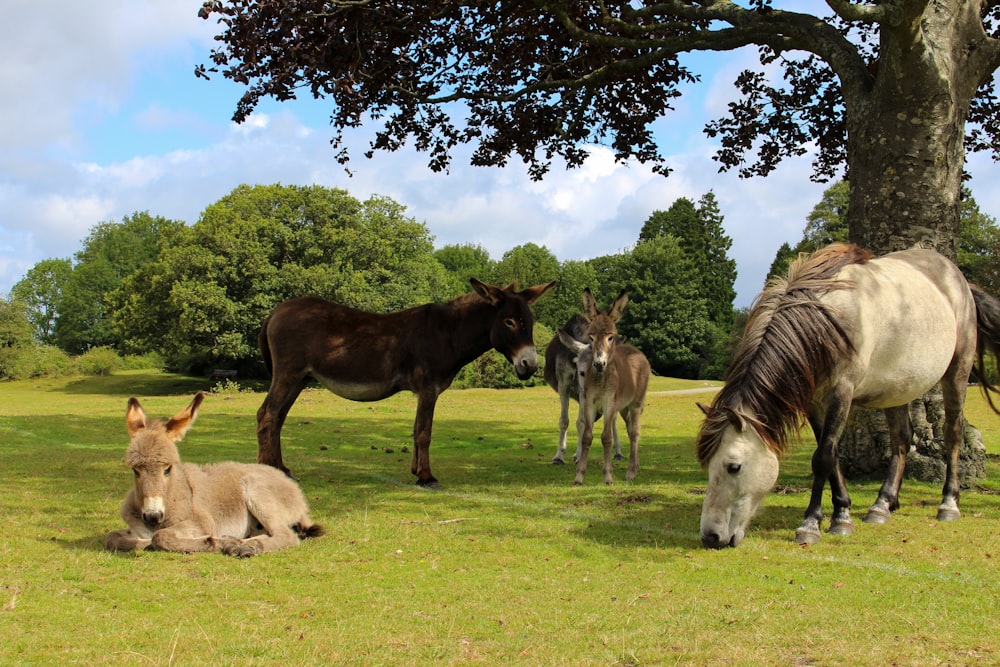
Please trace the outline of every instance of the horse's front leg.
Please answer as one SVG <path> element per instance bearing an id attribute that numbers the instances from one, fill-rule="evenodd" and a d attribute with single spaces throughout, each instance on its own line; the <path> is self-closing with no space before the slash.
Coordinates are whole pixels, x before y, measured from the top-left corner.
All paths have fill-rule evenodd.
<path id="1" fill-rule="evenodd" d="M 899 508 L 899 492 L 901 487 L 907 455 L 913 436 L 908 404 L 884 410 L 888 424 L 891 449 L 891 455 L 886 476 L 874 504 L 869 508 L 864 520 L 867 523 L 883 524 L 889 521 L 892 512 Z"/>
<path id="2" fill-rule="evenodd" d="M 438 392 L 425 390 L 418 394 L 417 410 L 414 424 L 413 437 L 414 448 L 411 466 L 411 471 L 417 478 L 417 485 L 432 488 L 439 488 L 438 480 L 432 475 L 429 457 L 429 448 L 431 441 L 433 418 Z"/>
<path id="3" fill-rule="evenodd" d="M 850 515 L 850 498 L 837 459 L 837 446 L 849 412 L 851 391 L 847 388 L 840 388 L 830 397 L 823 416 L 818 412 L 811 414 L 809 420 L 817 439 L 817 446 L 812 459 L 813 481 L 809 505 L 805 511 L 803 524 L 795 531 L 795 542 L 811 544 L 819 542 L 821 536 L 820 527 L 823 516 L 822 499 L 826 483 L 830 483 L 834 510 L 830 528 L 832 534 L 852 534 L 853 525 Z"/>
<path id="4" fill-rule="evenodd" d="M 109 551 L 136 551 L 148 549 L 152 541 L 147 537 L 141 536 L 129 529 L 125 529 L 111 532 L 107 534 L 105 541 L 105 548 Z"/>

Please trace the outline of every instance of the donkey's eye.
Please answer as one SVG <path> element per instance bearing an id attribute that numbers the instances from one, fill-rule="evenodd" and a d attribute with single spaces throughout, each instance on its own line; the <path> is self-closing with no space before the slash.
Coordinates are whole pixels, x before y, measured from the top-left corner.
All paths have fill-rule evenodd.
<path id="1" fill-rule="evenodd" d="M 726 467 L 727 472 L 732 475 L 738 474 L 741 470 L 741 464 L 737 463 L 729 463 Z"/>
<path id="2" fill-rule="evenodd" d="M 607 341 L 609 344 L 613 344 L 615 339 L 615 337 L 614 335 L 610 335 L 607 337 Z"/>
<path id="3" fill-rule="evenodd" d="M 504 322 L 505 326 L 509 329 L 516 329 L 517 324 L 515 320 L 512 318 L 508 318 L 504 320 Z"/>
<path id="4" fill-rule="evenodd" d="M 163 474 L 165 475 L 163 476 L 168 476 L 170 475 L 172 470 L 172 466 L 167 466 L 164 470 Z"/>
<path id="5" fill-rule="evenodd" d="M 136 478 L 138 478 L 140 475 L 138 468 L 133 468 L 133 473 Z"/>

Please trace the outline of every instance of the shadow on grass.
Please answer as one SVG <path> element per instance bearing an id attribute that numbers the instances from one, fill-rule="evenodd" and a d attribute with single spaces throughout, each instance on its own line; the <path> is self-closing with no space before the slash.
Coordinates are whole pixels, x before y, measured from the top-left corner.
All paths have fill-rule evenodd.
<path id="1" fill-rule="evenodd" d="M 199 391 L 211 391 L 220 380 L 207 377 L 199 377 L 150 371 L 128 371 L 115 373 L 108 376 L 89 376 L 72 381 L 59 389 L 62 393 L 79 395 L 138 396 L 148 397 L 159 396 L 189 395 Z M 241 387 L 257 391 L 266 391 L 269 381 L 265 380 L 237 380 Z"/>

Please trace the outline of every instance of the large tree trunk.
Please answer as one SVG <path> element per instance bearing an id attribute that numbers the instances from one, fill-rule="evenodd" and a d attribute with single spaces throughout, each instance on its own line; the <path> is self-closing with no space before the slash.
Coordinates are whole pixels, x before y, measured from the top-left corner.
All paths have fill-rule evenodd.
<path id="1" fill-rule="evenodd" d="M 959 205 L 964 158 L 963 139 L 970 102 L 979 85 L 983 67 L 975 62 L 975 43 L 983 37 L 977 2 L 913 2 L 904 4 L 900 19 L 893 25 L 882 25 L 878 70 L 868 87 L 844 86 L 848 129 L 848 159 L 851 196 L 848 214 L 850 239 L 878 255 L 919 245 L 934 248 L 954 260 L 959 236 Z M 868 474 L 885 469 L 888 438 L 884 418 L 859 408 L 853 411 L 841 447 L 841 464 L 846 474 Z M 969 427 L 960 456 L 971 464 L 963 467 L 965 485 L 985 474 L 985 451 L 979 431 Z M 934 422 L 929 416 L 944 412 L 939 390 L 910 405 L 914 424 Z M 940 428 L 915 428 L 915 451 L 941 452 Z M 907 465 L 910 476 L 928 466 Z M 936 479 L 937 472 L 919 476 Z"/>

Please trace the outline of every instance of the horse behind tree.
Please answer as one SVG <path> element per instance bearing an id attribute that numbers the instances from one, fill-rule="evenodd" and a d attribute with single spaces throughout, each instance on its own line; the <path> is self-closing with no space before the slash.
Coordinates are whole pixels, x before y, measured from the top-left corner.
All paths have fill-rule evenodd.
<path id="1" fill-rule="evenodd" d="M 406 389 L 417 395 L 411 470 L 420 486 L 438 486 L 431 471 L 429 453 L 435 404 L 440 394 L 448 388 L 461 368 L 492 348 L 503 354 L 523 381 L 537 370 L 537 355 L 533 339 L 534 317 L 529 307 L 556 282 L 516 291 L 512 284 L 505 288 L 488 285 L 473 278 L 469 281 L 475 290 L 443 304 L 427 304 L 388 314 L 366 312 L 314 297 L 297 298 L 279 304 L 264 322 L 259 337 L 261 352 L 272 379 L 268 392 L 257 414 L 258 462 L 289 472 L 282 459 L 280 433 L 289 411 L 311 376 L 340 397 L 358 401 L 379 401 Z"/>
<path id="2" fill-rule="evenodd" d="M 181 552 L 219 551 L 238 557 L 248 557 L 299 544 L 301 538 L 323 535 L 323 529 L 310 520 L 306 500 L 297 484 L 279 471 L 269 466 L 228 462 L 204 466 L 181 462 L 176 443 L 182 439 L 195 420 L 205 394 L 199 392 L 189 406 L 168 420 L 148 420 L 138 400 L 132 397 L 127 404 L 126 423 L 130 441 L 125 458 L 134 475 L 134 484 L 121 507 L 121 515 L 129 528 L 108 533 L 105 543 L 109 551 L 128 551 L 145 549 Z"/>

